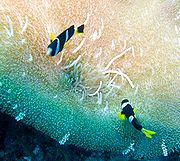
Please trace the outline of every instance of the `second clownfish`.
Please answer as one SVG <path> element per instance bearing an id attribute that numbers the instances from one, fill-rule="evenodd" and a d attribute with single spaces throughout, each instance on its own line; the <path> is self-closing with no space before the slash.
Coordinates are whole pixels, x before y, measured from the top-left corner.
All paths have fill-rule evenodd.
<path id="1" fill-rule="evenodd" d="M 124 120 L 126 117 L 129 121 L 134 127 L 135 128 L 140 131 L 148 138 L 152 138 L 152 135 L 156 134 L 156 132 L 149 130 L 145 129 L 138 121 L 136 118 L 135 114 L 136 112 L 136 108 L 132 108 L 132 107 L 128 99 L 125 99 L 121 102 L 122 110 L 121 112 L 118 112 L 118 117 L 120 120 Z"/>

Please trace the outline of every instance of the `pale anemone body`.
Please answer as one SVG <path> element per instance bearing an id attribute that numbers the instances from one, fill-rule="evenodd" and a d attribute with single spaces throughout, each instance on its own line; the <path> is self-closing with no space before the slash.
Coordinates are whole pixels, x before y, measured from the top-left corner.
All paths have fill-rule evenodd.
<path id="1" fill-rule="evenodd" d="M 1 110 L 14 116 L 17 121 L 20 120 L 46 133 L 61 143 L 69 143 L 89 149 L 113 151 L 120 151 L 125 155 L 129 155 L 135 158 L 149 157 L 163 154 L 162 145 L 166 145 L 168 153 L 174 149 L 179 150 L 179 133 L 180 129 L 178 124 L 180 107 L 179 98 L 179 80 L 178 76 L 179 68 L 178 42 L 179 30 L 178 25 L 179 15 L 176 7 L 178 2 L 165 0 L 159 2 L 155 0 L 149 1 L 117 1 L 113 0 L 109 1 L 84 0 L 74 1 L 61 1 L 35 0 L 30 3 L 25 1 L 19 1 L 15 4 L 8 0 L 0 1 L 1 22 L 0 27 L 0 82 Z M 57 35 L 73 24 L 77 26 L 86 23 L 83 37 L 75 35 L 60 55 L 53 59 L 46 55 L 49 39 L 49 35 L 52 31 Z M 120 111 L 120 103 L 123 98 L 128 98 L 131 102 L 131 104 L 137 107 L 137 117 L 144 127 L 157 132 L 153 139 L 148 139 L 142 134 L 136 130 L 126 121 L 124 122 L 117 119 L 117 112 Z M 134 149 L 128 151 L 130 147 Z"/>

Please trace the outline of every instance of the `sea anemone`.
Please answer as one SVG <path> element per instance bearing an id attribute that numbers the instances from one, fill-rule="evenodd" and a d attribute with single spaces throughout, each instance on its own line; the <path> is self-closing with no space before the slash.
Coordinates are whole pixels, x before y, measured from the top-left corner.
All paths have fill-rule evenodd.
<path id="1" fill-rule="evenodd" d="M 178 53 L 179 41 L 179 28 L 177 24 L 179 18 L 177 5 L 179 1 L 159 0 L 153 0 L 149 1 L 137 0 L 132 1 L 128 0 L 86 0 L 33 0 L 30 2 L 26 0 L 20 0 L 15 2 L 11 0 L 1 0 L 0 5 L 0 97 L 1 111 L 14 116 L 17 121 L 21 121 L 30 126 L 32 126 L 57 140 L 61 144 L 73 144 L 88 149 L 108 151 L 121 151 L 124 155 L 136 158 L 149 158 L 156 155 L 167 154 L 175 149 L 179 152 L 179 119 L 180 106 L 179 99 L 179 80 L 178 76 L 179 64 L 179 57 Z M 50 57 L 46 54 L 49 41 L 49 36 L 52 32 L 57 35 L 72 25 L 78 26 L 85 23 L 84 36 L 74 35 L 70 41 L 56 57 Z M 126 121 L 121 121 L 117 119 L 117 112 L 121 111 L 120 104 L 123 98 L 128 98 L 133 106 L 137 108 L 137 118 L 145 128 L 153 130 L 157 133 L 152 139 L 148 139 L 141 133 L 135 129 Z"/>

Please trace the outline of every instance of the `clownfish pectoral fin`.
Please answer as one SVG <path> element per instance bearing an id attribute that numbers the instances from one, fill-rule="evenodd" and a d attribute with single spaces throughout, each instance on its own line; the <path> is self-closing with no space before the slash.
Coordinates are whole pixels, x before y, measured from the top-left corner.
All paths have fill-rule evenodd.
<path id="1" fill-rule="evenodd" d="M 119 111 L 117 115 L 118 119 L 122 120 L 126 120 L 124 119 L 126 118 L 124 114 L 120 114 L 122 113 L 120 112 Z"/>
<path id="2" fill-rule="evenodd" d="M 69 42 L 68 40 L 64 45 L 65 46 L 67 46 Z"/>
<path id="3" fill-rule="evenodd" d="M 84 32 L 84 24 L 80 25 L 82 26 L 77 27 L 77 29 L 75 29 L 75 33 L 79 35 L 82 35 Z"/>
<path id="4" fill-rule="evenodd" d="M 135 106 L 133 109 L 134 114 L 135 113 L 137 112 L 137 108 Z"/>
<path id="5" fill-rule="evenodd" d="M 55 37 L 56 38 L 54 34 L 52 33 L 50 33 L 50 40 L 51 42 L 54 41 Z"/>

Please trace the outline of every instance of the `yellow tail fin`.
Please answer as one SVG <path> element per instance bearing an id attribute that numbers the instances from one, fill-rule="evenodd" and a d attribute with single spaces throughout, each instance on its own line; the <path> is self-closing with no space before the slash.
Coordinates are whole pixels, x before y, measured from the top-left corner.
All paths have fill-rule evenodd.
<path id="1" fill-rule="evenodd" d="M 120 113 L 122 112 L 118 112 L 117 117 L 121 120 L 125 120 L 125 115 L 123 114 Z"/>
<path id="2" fill-rule="evenodd" d="M 144 132 L 145 136 L 149 138 L 152 138 L 152 135 L 148 134 L 150 133 Z"/>
<path id="3" fill-rule="evenodd" d="M 146 137 L 151 138 L 152 138 L 152 135 L 156 134 L 156 132 L 149 130 L 143 128 L 142 131 L 146 136 Z"/>
<path id="4" fill-rule="evenodd" d="M 145 131 L 149 133 L 151 135 L 157 134 L 156 133 L 156 132 L 149 130 L 145 129 Z"/>
<path id="5" fill-rule="evenodd" d="M 77 27 L 76 31 L 75 32 L 76 34 L 81 35 L 84 33 L 84 24 L 80 25 L 82 26 Z"/>

